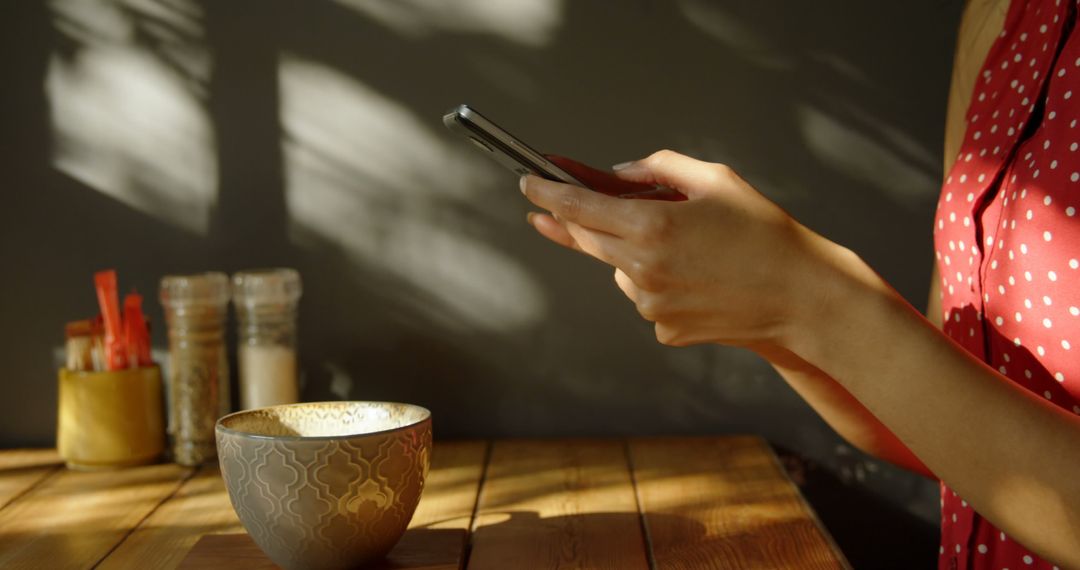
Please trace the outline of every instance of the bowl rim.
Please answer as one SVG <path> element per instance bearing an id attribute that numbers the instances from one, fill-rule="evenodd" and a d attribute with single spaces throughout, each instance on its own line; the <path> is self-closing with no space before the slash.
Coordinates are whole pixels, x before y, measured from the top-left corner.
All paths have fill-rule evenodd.
<path id="1" fill-rule="evenodd" d="M 372 436 L 392 433 L 412 428 L 426 422 L 430 423 L 432 418 L 432 412 L 423 406 L 401 402 L 353 400 L 302 402 L 290 404 L 283 404 L 250 409 L 233 412 L 219 418 L 215 424 L 215 432 L 230 435 L 259 440 L 284 441 L 323 441 L 347 438 Z M 317 405 L 319 404 L 387 404 L 415 408 L 421 411 L 422 416 L 419 420 L 396 427 L 383 430 L 358 433 L 322 436 L 282 435 L 268 435 L 251 433 L 225 427 L 223 422 L 232 417 L 268 409 Z"/>

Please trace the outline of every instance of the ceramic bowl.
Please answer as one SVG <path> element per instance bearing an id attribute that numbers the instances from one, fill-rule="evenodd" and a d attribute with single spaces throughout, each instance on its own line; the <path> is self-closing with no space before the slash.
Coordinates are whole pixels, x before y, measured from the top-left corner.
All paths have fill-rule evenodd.
<path id="1" fill-rule="evenodd" d="M 274 562 L 286 569 L 351 568 L 378 560 L 388 553 L 405 531 L 420 498 L 429 467 L 431 448 L 431 413 L 416 405 L 384 402 L 325 402 L 284 405 L 245 411 L 224 416 L 216 423 L 216 440 L 223 479 L 237 515 L 252 538 Z"/>

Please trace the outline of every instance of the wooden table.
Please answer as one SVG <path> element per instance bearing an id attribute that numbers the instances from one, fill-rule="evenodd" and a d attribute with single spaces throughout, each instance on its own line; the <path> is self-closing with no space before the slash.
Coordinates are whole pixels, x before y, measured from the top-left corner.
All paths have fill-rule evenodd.
<path id="1" fill-rule="evenodd" d="M 845 568 L 849 566 L 764 441 L 756 437 L 706 437 L 698 438 L 635 438 L 627 440 L 547 440 L 437 441 L 427 486 L 408 532 L 383 565 L 388 568 L 469 569 L 506 568 Z M 274 568 L 244 533 L 233 511 L 215 464 L 195 469 L 166 464 L 104 472 L 75 472 L 64 468 L 53 450 L 0 450 L 0 568 Z"/>

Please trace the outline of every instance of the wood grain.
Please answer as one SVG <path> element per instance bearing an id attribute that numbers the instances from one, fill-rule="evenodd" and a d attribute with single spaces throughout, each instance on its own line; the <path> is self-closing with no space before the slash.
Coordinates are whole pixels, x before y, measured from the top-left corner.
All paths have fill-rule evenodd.
<path id="1" fill-rule="evenodd" d="M 488 445 L 480 440 L 459 442 L 436 442 L 432 451 L 432 462 L 421 500 L 406 533 L 385 560 L 371 569 L 456 570 L 461 568 L 464 559 L 467 535 L 475 506 Z M 179 556 L 183 559 L 179 568 L 234 570 L 238 568 L 277 568 L 261 551 L 246 533 L 207 535 L 198 540 L 188 554 L 184 557 L 193 540 L 183 547 L 179 544 L 164 544 L 162 532 L 145 535 L 145 555 L 140 558 L 120 557 L 115 564 L 105 564 L 104 568 L 168 568 L 175 564 L 171 560 Z M 170 561 L 166 564 L 162 557 L 152 558 L 154 548 L 171 550 Z M 123 554 L 128 542 L 139 539 L 138 531 L 106 561 L 112 563 L 117 556 Z M 183 500 L 183 490 L 155 514 L 165 511 L 173 501 Z M 223 505 L 233 514 L 226 494 Z M 151 517 L 146 524 L 154 522 L 155 517 Z"/>
<path id="2" fill-rule="evenodd" d="M 185 554 L 205 533 L 236 533 L 244 531 L 230 503 L 218 466 L 214 464 L 201 467 L 195 476 L 185 481 L 178 491 L 144 520 L 134 532 L 104 560 L 99 568 L 106 569 L 153 568 L 172 568 L 179 564 Z"/>
<path id="3" fill-rule="evenodd" d="M 468 568 L 473 570 L 516 568 L 611 568 L 623 569 L 648 568 L 644 539 L 623 443 L 619 441 L 496 441 L 493 446 L 473 528 Z"/>
<path id="4" fill-rule="evenodd" d="M 169 464 L 133 468 L 115 471 L 77 472 L 65 469 L 44 481 L 0 511 L 0 568 L 89 568 L 99 562 L 137 525 L 193 473 L 190 469 Z"/>
<path id="5" fill-rule="evenodd" d="M 60 468 L 63 464 L 56 451 L 52 449 L 13 449 L 3 451 L 0 455 L 0 509 L 2 509 L 14 500 Z"/>
<path id="6" fill-rule="evenodd" d="M 822 569 L 846 568 L 847 564 L 797 490 L 784 473 L 768 445 L 759 437 L 725 437 L 721 438 L 662 438 L 634 439 L 629 442 L 631 462 L 656 568 L 701 568 L 730 569 L 799 568 Z"/>

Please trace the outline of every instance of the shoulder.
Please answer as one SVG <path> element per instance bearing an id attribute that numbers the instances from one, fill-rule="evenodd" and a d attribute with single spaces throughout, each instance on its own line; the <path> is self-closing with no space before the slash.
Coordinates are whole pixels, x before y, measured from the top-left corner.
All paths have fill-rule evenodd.
<path id="1" fill-rule="evenodd" d="M 966 114 L 979 72 L 992 45 L 1006 25 L 1010 10 L 1010 0 L 969 0 L 965 6 L 957 32 L 946 122 L 944 147 L 945 155 L 945 172 L 949 171 L 963 138 Z"/>

